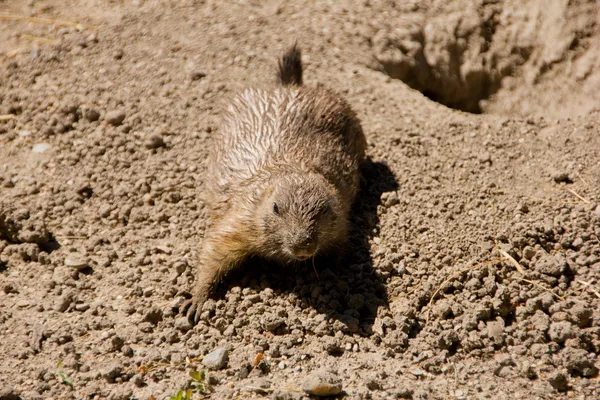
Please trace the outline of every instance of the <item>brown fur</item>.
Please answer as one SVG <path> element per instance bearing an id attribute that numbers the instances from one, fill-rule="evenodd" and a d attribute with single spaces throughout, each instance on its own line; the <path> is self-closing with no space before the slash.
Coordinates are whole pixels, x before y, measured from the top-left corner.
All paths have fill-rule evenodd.
<path id="1" fill-rule="evenodd" d="M 349 212 L 359 187 L 359 170 L 365 155 L 366 142 L 359 121 L 347 103 L 337 94 L 325 88 L 301 86 L 302 74 L 299 50 L 294 46 L 279 63 L 279 88 L 268 90 L 248 89 L 232 100 L 224 116 L 222 126 L 214 136 L 208 160 L 205 193 L 210 222 L 199 257 L 199 265 L 192 299 L 184 308 L 192 321 L 197 322 L 201 307 L 215 285 L 221 278 L 251 255 L 258 256 L 285 264 L 340 250 L 346 242 Z"/>

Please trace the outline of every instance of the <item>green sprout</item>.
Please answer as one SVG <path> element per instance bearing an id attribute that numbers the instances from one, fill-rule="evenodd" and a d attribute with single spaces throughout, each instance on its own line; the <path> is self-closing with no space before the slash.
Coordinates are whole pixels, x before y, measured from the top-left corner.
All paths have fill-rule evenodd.
<path id="1" fill-rule="evenodd" d="M 73 388 L 74 386 L 72 380 L 62 371 L 61 367 L 63 363 L 64 360 L 60 360 L 57 365 L 56 368 L 56 375 L 57 377 L 61 382 L 70 386 Z"/>

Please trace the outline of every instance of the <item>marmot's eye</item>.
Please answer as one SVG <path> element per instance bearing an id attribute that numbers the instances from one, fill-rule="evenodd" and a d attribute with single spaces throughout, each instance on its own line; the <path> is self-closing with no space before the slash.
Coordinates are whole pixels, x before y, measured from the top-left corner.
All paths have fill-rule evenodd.
<path id="1" fill-rule="evenodd" d="M 273 207 L 273 213 L 276 215 L 280 215 L 279 210 L 279 208 L 276 202 L 275 204 L 274 202 Z"/>

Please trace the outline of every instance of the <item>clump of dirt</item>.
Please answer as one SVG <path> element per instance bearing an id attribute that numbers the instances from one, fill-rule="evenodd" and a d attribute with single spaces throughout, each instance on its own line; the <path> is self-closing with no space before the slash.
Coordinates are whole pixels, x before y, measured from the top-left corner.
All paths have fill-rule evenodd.
<path id="1" fill-rule="evenodd" d="M 516 2 L 421 2 L 221 2 L 205 1 L 63 2 L 49 1 L 0 3 L 0 42 L 0 137 L 0 353 L 0 398 L 163 399 L 187 388 L 219 398 L 304 399 L 311 393 L 339 393 L 350 399 L 535 398 L 600 398 L 598 379 L 600 340 L 600 179 L 598 114 L 585 91 L 578 93 L 582 111 L 564 118 L 545 102 L 532 103 L 562 79 L 559 70 L 578 63 L 594 51 L 594 35 L 561 38 L 559 32 L 586 32 L 591 2 L 563 2 L 544 7 L 534 0 L 516 10 Z M 362 120 L 370 157 L 352 219 L 352 241 L 341 269 L 323 260 L 287 268 L 254 259 L 224 280 L 216 296 L 203 306 L 201 322 L 193 328 L 179 310 L 192 289 L 197 247 L 201 244 L 206 221 L 202 196 L 207 140 L 216 129 L 222 103 L 242 87 L 272 85 L 278 55 L 297 37 L 303 50 L 307 83 L 322 82 L 343 94 Z M 404 83 L 373 69 L 372 56 L 405 76 L 466 109 L 477 105 L 490 114 L 474 115 L 438 105 Z M 556 41 L 564 41 L 563 58 L 544 67 L 540 27 L 557 21 Z M 505 106 L 510 99 L 523 106 L 532 86 L 531 113 L 523 118 Z M 507 82 L 522 82 L 538 66 L 537 83 L 511 89 Z M 444 60 L 473 78 L 445 83 L 454 77 Z M 577 85 L 591 84 L 597 72 L 594 65 Z M 481 94 L 496 84 L 499 88 L 486 104 Z M 561 9 L 574 18 L 555 19 Z"/>

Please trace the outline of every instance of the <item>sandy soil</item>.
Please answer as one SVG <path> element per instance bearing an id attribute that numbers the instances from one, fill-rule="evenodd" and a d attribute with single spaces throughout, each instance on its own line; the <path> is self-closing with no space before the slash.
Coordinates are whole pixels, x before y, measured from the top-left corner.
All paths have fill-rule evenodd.
<path id="1" fill-rule="evenodd" d="M 328 379 L 336 382 L 347 399 L 568 399 L 600 399 L 600 191 L 600 41 L 597 1 L 310 1 L 210 1 L 0 0 L 0 399 L 164 399 L 190 387 L 195 398 L 228 399 L 303 399 L 308 384 L 324 386 Z M 214 298 L 205 305 L 201 323 L 193 328 L 178 310 L 193 285 L 196 252 L 206 226 L 201 195 L 207 138 L 217 129 L 221 106 L 244 86 L 272 86 L 277 58 L 296 38 L 304 51 L 306 84 L 324 83 L 344 95 L 361 118 L 369 145 L 370 162 L 353 216 L 352 244 L 344 268 L 336 269 L 323 262 L 289 269 L 255 260 L 227 278 Z M 206 377 L 194 380 L 189 372 L 208 370 Z"/>

